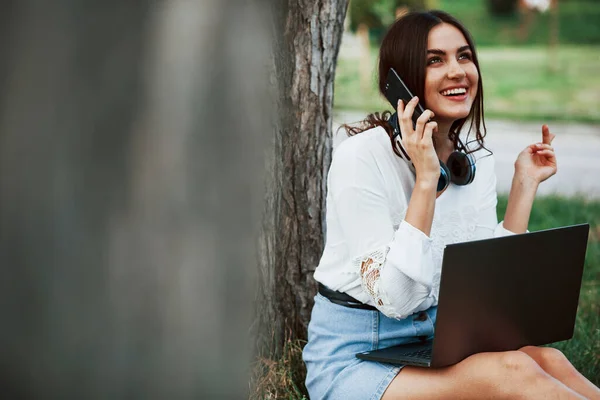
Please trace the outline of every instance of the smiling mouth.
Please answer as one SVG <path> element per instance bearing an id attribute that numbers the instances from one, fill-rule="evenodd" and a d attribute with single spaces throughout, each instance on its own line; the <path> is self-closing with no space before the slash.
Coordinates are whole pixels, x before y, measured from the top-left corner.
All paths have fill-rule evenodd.
<path id="1" fill-rule="evenodd" d="M 457 88 L 455 89 L 446 90 L 441 92 L 440 93 L 440 94 L 446 97 L 458 97 L 466 95 L 468 89 L 464 88 Z"/>

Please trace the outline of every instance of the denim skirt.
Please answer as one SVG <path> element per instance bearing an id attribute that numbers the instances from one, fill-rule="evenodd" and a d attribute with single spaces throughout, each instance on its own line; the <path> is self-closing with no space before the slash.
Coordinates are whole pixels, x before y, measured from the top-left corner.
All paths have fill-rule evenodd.
<path id="1" fill-rule="evenodd" d="M 378 311 L 351 308 L 332 303 L 320 294 L 317 294 L 308 329 L 308 342 L 303 351 L 303 359 L 307 368 L 306 386 L 311 400 L 328 399 L 360 400 L 371 399 L 380 399 L 388 386 L 403 366 L 377 362 L 361 360 L 355 357 L 357 352 L 369 351 L 401 344 L 418 342 L 424 338 L 431 339 L 433 335 L 437 306 L 400 320 L 389 318 Z"/>

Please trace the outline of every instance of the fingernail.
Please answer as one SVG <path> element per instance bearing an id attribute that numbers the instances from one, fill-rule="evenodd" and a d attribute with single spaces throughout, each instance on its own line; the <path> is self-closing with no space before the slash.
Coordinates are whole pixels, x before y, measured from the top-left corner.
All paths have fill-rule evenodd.
<path id="1" fill-rule="evenodd" d="M 415 96 L 410 100 L 413 101 L 418 101 L 418 97 L 416 96 Z"/>
<path id="2" fill-rule="evenodd" d="M 401 106 L 403 103 L 401 99 L 399 100 L 398 101 L 397 105 L 398 107 Z"/>

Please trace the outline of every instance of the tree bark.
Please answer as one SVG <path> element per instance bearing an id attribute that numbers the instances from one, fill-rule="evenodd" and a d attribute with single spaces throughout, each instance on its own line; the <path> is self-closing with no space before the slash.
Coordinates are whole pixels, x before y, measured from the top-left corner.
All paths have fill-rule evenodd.
<path id="1" fill-rule="evenodd" d="M 258 294 L 258 342 L 260 351 L 269 350 L 277 355 L 286 336 L 294 338 L 305 338 L 316 288 L 313 273 L 319 261 L 323 248 L 325 229 L 326 176 L 330 163 L 332 144 L 332 112 L 335 69 L 348 0 L 289 1 L 274 2 L 273 15 L 274 25 L 273 79 L 276 83 L 277 117 L 274 122 L 275 133 L 274 144 L 268 157 L 266 205 L 259 247 L 260 287 Z"/>

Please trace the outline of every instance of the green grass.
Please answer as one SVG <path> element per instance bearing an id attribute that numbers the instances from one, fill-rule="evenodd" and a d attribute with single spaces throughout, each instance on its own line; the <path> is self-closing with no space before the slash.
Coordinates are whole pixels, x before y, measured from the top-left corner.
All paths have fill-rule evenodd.
<path id="1" fill-rule="evenodd" d="M 252 369 L 252 375 L 250 383 L 250 391 L 249 400 L 307 400 L 308 398 L 304 382 L 306 374 L 306 370 L 302 358 L 302 349 L 306 342 L 299 340 L 294 340 L 286 339 L 281 357 L 276 359 L 261 357 L 257 359 Z"/>
<path id="2" fill-rule="evenodd" d="M 591 201 L 580 198 L 566 198 L 550 196 L 536 199 L 530 219 L 529 230 L 533 231 L 586 222 L 591 226 L 586 257 L 585 266 L 574 335 L 571 340 L 551 345 L 561 350 L 578 370 L 596 385 L 600 387 L 600 201 Z M 305 369 L 301 359 L 301 349 L 305 343 L 300 341 L 288 341 L 284 349 L 283 356 L 278 360 L 259 359 L 255 365 L 253 379 L 251 383 L 252 391 L 250 399 L 306 400 L 304 383 Z M 507 196 L 499 196 L 497 212 L 499 219 L 503 219 L 507 202 Z"/>
<path id="3" fill-rule="evenodd" d="M 547 47 L 480 48 L 479 53 L 485 97 L 485 112 L 488 117 L 528 120 L 555 120 L 599 123 L 600 117 L 600 46 L 561 46 L 557 54 L 556 62 L 552 64 L 555 70 L 551 70 Z M 335 81 L 334 108 L 367 111 L 390 109 L 389 103 L 377 92 L 376 75 L 377 53 L 375 49 L 371 53 L 370 63 L 372 72 L 369 87 L 362 91 L 359 79 L 359 61 L 355 59 L 345 59 L 342 54 L 338 61 Z"/>

